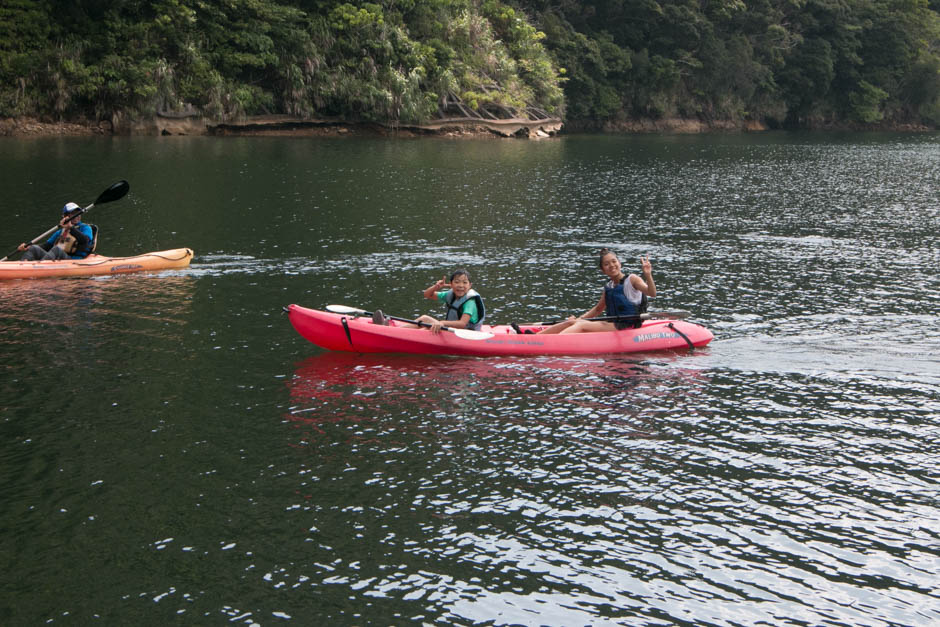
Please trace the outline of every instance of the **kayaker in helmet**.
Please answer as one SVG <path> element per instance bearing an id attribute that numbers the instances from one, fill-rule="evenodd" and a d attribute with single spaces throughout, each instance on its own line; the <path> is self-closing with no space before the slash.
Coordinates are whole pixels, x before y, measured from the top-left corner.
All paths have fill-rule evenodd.
<path id="1" fill-rule="evenodd" d="M 91 251 L 93 239 L 93 232 L 90 226 L 81 222 L 81 207 L 72 201 L 63 205 L 59 228 L 41 245 L 28 245 L 22 242 L 16 250 L 25 252 L 21 259 L 23 261 L 46 260 L 77 259 L 85 258 Z"/>
<path id="2" fill-rule="evenodd" d="M 421 315 L 416 321 L 430 324 L 429 329 L 434 333 L 440 333 L 442 326 L 459 329 L 479 330 L 485 317 L 485 308 L 482 297 L 473 289 L 469 272 L 464 269 L 457 269 L 452 274 L 448 283 L 445 276 L 424 290 L 424 297 L 428 299 L 436 299 L 444 303 L 447 309 L 444 320 L 440 320 L 428 315 Z M 373 314 L 373 323 L 387 325 L 391 322 L 385 318 L 380 309 Z M 394 325 L 407 328 L 418 326 L 412 324 L 397 322 Z"/>
<path id="3" fill-rule="evenodd" d="M 543 334 L 597 332 L 618 330 L 640 326 L 641 322 L 639 318 L 632 319 L 628 316 L 637 316 L 645 311 L 646 297 L 656 297 L 656 288 L 652 275 L 651 265 L 648 257 L 641 257 L 642 278 L 635 274 L 625 274 L 622 270 L 620 260 L 614 252 L 604 247 L 599 253 L 599 265 L 601 270 L 609 279 L 603 290 L 598 302 L 594 307 L 578 317 L 571 316 L 568 320 L 551 326 L 539 332 Z M 602 311 L 605 316 L 626 316 L 625 320 L 609 321 L 594 321 L 582 319 L 600 316 Z"/>

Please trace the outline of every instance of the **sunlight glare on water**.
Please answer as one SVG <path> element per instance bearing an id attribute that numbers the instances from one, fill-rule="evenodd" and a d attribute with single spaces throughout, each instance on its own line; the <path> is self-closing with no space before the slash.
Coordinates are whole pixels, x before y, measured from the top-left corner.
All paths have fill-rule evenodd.
<path id="1" fill-rule="evenodd" d="M 132 184 L 127 199 L 95 209 L 102 253 L 119 255 L 188 245 L 197 253 L 190 268 L 166 273 L 85 279 L 0 282 L 0 499 L 0 552 L 6 560 L 0 623 L 201 623 L 590 625 L 927 625 L 940 623 L 939 359 L 940 145 L 936 135 L 766 134 L 718 136 L 566 136 L 542 142 L 380 138 L 73 138 L 0 142 L 0 171 L 10 174 L 8 226 L 13 241 L 44 231 L 65 197 L 87 203 L 116 177 Z M 501 324 L 579 315 L 597 303 L 602 283 L 595 252 L 613 247 L 630 273 L 649 254 L 658 289 L 652 310 L 683 310 L 717 336 L 708 347 L 689 351 L 581 357 L 465 358 L 327 352 L 305 341 L 291 327 L 283 307 L 340 304 L 404 316 L 437 312 L 422 290 L 456 267 L 466 265 L 486 302 L 488 320 Z"/>

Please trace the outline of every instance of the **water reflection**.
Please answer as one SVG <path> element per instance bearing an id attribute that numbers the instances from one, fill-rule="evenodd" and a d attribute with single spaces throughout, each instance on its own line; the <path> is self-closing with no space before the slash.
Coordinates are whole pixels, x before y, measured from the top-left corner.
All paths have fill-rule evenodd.
<path id="1" fill-rule="evenodd" d="M 316 624 L 940 625 L 937 579 L 938 327 L 938 136 L 831 136 L 774 134 L 679 137 L 565 137 L 551 143 L 335 141 L 252 138 L 121 138 L 12 142 L 0 154 L 0 169 L 12 180 L 8 232 L 31 235 L 46 226 L 44 212 L 109 168 L 132 182 L 132 194 L 98 215 L 113 251 L 158 250 L 183 242 L 201 252 L 189 270 L 167 276 L 0 284 L 0 497 L 0 547 L 10 577 L 6 624 L 53 622 L 173 623 L 184 613 L 195 621 L 270 624 L 272 617 Z M 595 303 L 601 284 L 592 252 L 603 245 L 622 251 L 624 259 L 650 252 L 660 291 L 655 309 L 687 309 L 719 336 L 706 350 L 675 357 L 467 359 L 318 354 L 293 332 L 279 308 L 290 302 L 355 305 L 401 315 L 432 311 L 420 292 L 450 264 L 469 264 L 495 322 L 567 316 Z"/>
<path id="2" fill-rule="evenodd" d="M 690 617 L 716 624 L 773 622 L 831 614 L 846 622 L 924 623 L 937 615 L 917 610 L 917 600 L 932 590 L 928 499 L 904 484 L 926 480 L 930 462 L 921 454 L 906 453 L 906 436 L 896 436 L 897 421 L 858 420 L 878 392 L 856 382 L 857 405 L 826 405 L 835 388 L 822 379 L 810 385 L 767 375 L 761 382 L 740 373 L 710 374 L 682 366 L 682 360 L 642 361 L 627 359 L 459 359 L 325 353 L 300 362 L 290 383 L 292 443 L 304 452 L 298 492 L 307 495 L 310 537 L 335 557 L 327 573 L 313 563 L 295 564 L 307 579 L 341 586 L 360 597 L 419 602 L 439 620 L 506 624 L 673 623 Z M 345 518 L 353 535 L 343 540 L 324 521 Z M 361 577 L 359 561 L 345 562 L 344 557 L 371 555 L 370 577 Z M 812 418 L 798 419 L 806 406 L 815 408 Z M 898 417 L 914 418 L 910 408 L 898 408 Z"/>
<path id="3" fill-rule="evenodd" d="M 108 277 L 0 281 L 0 352 L 8 357 L 2 367 L 27 380 L 46 368 L 64 367 L 74 371 L 93 370 L 99 355 L 110 355 L 111 347 L 134 345 L 141 341 L 150 342 L 147 351 L 176 351 L 185 339 L 184 328 L 191 315 L 195 281 L 186 275 L 164 274 L 159 275 L 128 275 Z M 141 351 L 135 351 L 135 358 L 147 358 Z M 104 361 L 115 362 L 113 356 Z"/>
<path id="4" fill-rule="evenodd" d="M 584 420 L 610 421 L 625 425 L 638 419 L 637 428 L 642 429 L 642 416 L 652 414 L 659 407 L 674 403 L 673 395 L 693 395 L 705 376 L 701 371 L 669 365 L 682 356 L 663 356 L 655 363 L 619 356 L 580 359 L 563 357 L 525 358 L 458 358 L 414 355 L 363 355 L 326 351 L 300 363 L 290 384 L 292 407 L 289 420 L 313 428 L 313 432 L 324 433 L 324 422 L 337 423 L 344 421 L 380 421 L 387 415 L 420 416 L 426 414 L 450 419 L 455 415 L 500 419 L 507 425 L 546 423 L 545 415 L 562 411 Z"/>
<path id="5" fill-rule="evenodd" d="M 324 353 L 299 362 L 289 386 L 292 405 L 286 421 L 299 433 L 291 437 L 292 444 L 308 451 L 297 490 L 308 497 L 312 537 L 323 546 L 336 547 L 342 556 L 350 544 L 367 543 L 380 571 L 390 569 L 388 577 L 360 578 L 357 565 L 334 561 L 328 575 L 309 563 L 304 576 L 346 586 L 358 595 L 414 600 L 423 599 L 442 620 L 485 621 L 501 615 L 499 622 L 557 624 L 597 621 L 619 597 L 620 560 L 633 552 L 618 545 L 632 534 L 649 533 L 649 522 L 633 522 L 623 508 L 637 508 L 642 520 L 651 516 L 640 503 L 665 489 L 657 468 L 672 436 L 662 420 L 671 414 L 695 415 L 694 401 L 709 381 L 704 372 L 679 365 L 681 358 L 648 361 L 618 357 L 590 359 L 559 358 L 463 359 L 413 356 Z M 342 542 L 319 518 L 324 509 L 348 518 L 353 536 Z M 560 605 L 549 598 L 560 592 L 570 601 Z M 342 502 L 330 500 L 341 493 L 347 496 Z M 416 570 L 396 565 L 423 564 Z"/>
<path id="6" fill-rule="evenodd" d="M 33 323 L 67 325 L 90 316 L 127 316 L 152 319 L 167 323 L 180 323 L 191 309 L 191 301 L 195 288 L 195 282 L 191 277 L 174 273 L 119 276 L 0 281 L 0 319 L 14 319 Z M 137 309 L 126 310 L 126 303 L 140 303 Z M 154 309 L 153 313 L 146 313 L 145 309 Z"/>

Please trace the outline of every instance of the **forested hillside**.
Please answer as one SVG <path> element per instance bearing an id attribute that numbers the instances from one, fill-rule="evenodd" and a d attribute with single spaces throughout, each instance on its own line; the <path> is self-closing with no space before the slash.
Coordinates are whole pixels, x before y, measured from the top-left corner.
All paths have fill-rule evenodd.
<path id="1" fill-rule="evenodd" d="M 616 0 L 592 2 L 532 1 L 527 3 L 538 21 L 554 60 L 568 72 L 565 87 L 568 119 L 603 120 L 614 118 L 675 116 L 713 120 L 761 120 L 771 125 L 812 126 L 827 124 L 913 123 L 936 126 L 940 121 L 940 0 L 660 0 Z"/>
<path id="2" fill-rule="evenodd" d="M 682 118 L 809 127 L 830 124 L 938 125 L 940 118 L 940 0 L 436 0 L 391 0 L 371 3 L 322 0 L 5 0 L 0 5 L 0 117 L 33 116 L 59 120 L 122 121 L 145 119 L 159 113 L 194 111 L 217 121 L 233 120 L 248 115 L 282 113 L 301 118 L 337 118 L 352 122 L 419 123 L 440 116 L 445 102 L 498 117 L 532 107 L 586 128 L 640 118 Z"/>

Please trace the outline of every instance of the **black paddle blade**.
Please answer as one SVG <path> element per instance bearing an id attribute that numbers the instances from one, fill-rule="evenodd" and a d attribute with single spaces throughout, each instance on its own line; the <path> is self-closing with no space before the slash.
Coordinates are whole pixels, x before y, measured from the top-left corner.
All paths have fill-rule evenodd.
<path id="1" fill-rule="evenodd" d="M 110 202 L 115 201 L 125 196 L 129 190 L 129 183 L 125 180 L 121 180 L 112 185 L 100 194 L 93 204 L 97 205 Z"/>

